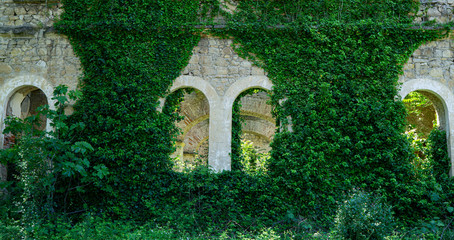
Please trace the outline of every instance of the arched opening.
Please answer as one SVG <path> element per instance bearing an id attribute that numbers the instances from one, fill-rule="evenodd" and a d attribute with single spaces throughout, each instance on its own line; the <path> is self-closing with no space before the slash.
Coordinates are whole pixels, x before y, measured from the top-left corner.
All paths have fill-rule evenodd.
<path id="1" fill-rule="evenodd" d="M 435 107 L 437 114 L 437 118 L 438 124 L 442 130 L 446 131 L 446 144 L 448 156 L 450 162 L 449 173 L 452 178 L 454 171 L 454 158 L 452 154 L 454 151 L 454 128 L 451 124 L 452 119 L 454 119 L 454 95 L 450 88 L 440 82 L 426 79 L 414 79 L 409 81 L 404 82 L 399 92 L 402 98 L 406 97 L 410 93 L 415 91 L 422 92 L 432 101 Z"/>
<path id="2" fill-rule="evenodd" d="M 407 111 L 407 118 L 406 133 L 410 140 L 415 154 L 413 164 L 417 169 L 436 168 L 439 166 L 438 162 L 444 162 L 448 165 L 450 161 L 447 151 L 446 150 L 444 155 L 434 154 L 434 149 L 442 149 L 447 150 L 446 134 L 443 134 L 440 139 L 440 130 L 445 131 L 448 129 L 447 122 L 447 114 L 443 100 L 435 93 L 427 90 L 417 90 L 409 93 L 403 100 L 403 101 Z M 434 172 L 435 175 L 439 175 L 444 173 L 448 173 L 448 166 L 447 165 L 441 172 Z M 441 140 L 443 142 L 442 146 L 438 146 Z"/>
<path id="3" fill-rule="evenodd" d="M 408 115 L 407 116 L 407 120 L 408 124 L 406 128 L 406 132 L 412 132 L 416 134 L 422 138 L 427 138 L 434 126 L 438 126 L 442 129 L 446 129 L 444 118 L 444 111 L 442 103 L 436 95 L 427 91 L 415 91 L 410 93 L 405 97 L 403 101 L 406 107 Z"/>
<path id="4" fill-rule="evenodd" d="M 45 105 L 48 105 L 48 100 L 46 94 L 40 89 L 36 87 L 32 86 L 24 86 L 15 91 L 7 101 L 5 116 L 8 117 L 16 117 L 22 119 L 38 114 L 38 108 Z M 6 181 L 14 181 L 18 173 L 15 165 L 11 163 L 5 166 L 1 166 L 1 180 Z M 4 134 L 3 137 L 3 149 L 7 149 L 12 147 L 15 143 L 16 139 L 14 135 L 10 134 Z M 34 126 L 34 129 L 42 131 L 46 129 L 47 123 L 47 119 L 45 115 L 41 115 L 37 122 Z"/>
<path id="5" fill-rule="evenodd" d="M 261 171 L 265 171 L 265 164 L 269 157 L 269 153 L 271 149 L 270 144 L 274 136 L 276 122 L 272 115 L 272 106 L 268 103 L 270 99 L 267 91 L 259 88 L 254 88 L 243 91 L 236 99 L 233 105 L 232 111 L 232 169 L 237 170 L 242 170 L 250 172 Z"/>
<path id="6" fill-rule="evenodd" d="M 180 95 L 182 100 L 179 104 L 179 111 L 180 119 L 175 124 L 180 130 L 180 134 L 177 136 L 175 144 L 176 150 L 171 157 L 175 160 L 174 171 L 182 171 L 185 169 L 192 169 L 198 166 L 208 164 L 208 153 L 209 119 L 209 103 L 207 97 L 199 90 L 192 88 L 180 88 L 168 96 L 176 95 Z"/>

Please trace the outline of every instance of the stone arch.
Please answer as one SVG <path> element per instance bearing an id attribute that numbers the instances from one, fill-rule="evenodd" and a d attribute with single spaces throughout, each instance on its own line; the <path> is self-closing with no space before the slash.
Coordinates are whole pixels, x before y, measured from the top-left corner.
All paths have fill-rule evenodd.
<path id="1" fill-rule="evenodd" d="M 263 89 L 268 91 L 272 91 L 273 84 L 271 82 L 266 76 L 250 76 L 248 77 L 242 78 L 238 80 L 228 88 L 224 96 L 226 104 L 231 108 L 232 105 L 235 100 L 240 94 L 246 90 L 253 88 L 258 88 Z"/>
<path id="2" fill-rule="evenodd" d="M 20 109 L 17 112 L 17 108 L 11 109 L 11 114 L 15 113 L 21 117 L 28 117 L 26 116 L 20 116 L 22 112 L 22 107 L 27 106 L 25 111 L 28 115 L 30 110 L 34 111 L 37 106 L 35 100 L 42 100 L 53 108 L 54 106 L 54 102 L 51 98 L 53 91 L 53 86 L 45 79 L 38 76 L 28 75 L 26 76 L 21 76 L 6 80 L 0 87 L 0 149 L 4 148 L 5 140 L 4 134 L 2 133 L 5 127 L 5 118 L 7 117 L 8 105 L 15 102 L 13 98 L 17 99 L 16 107 Z M 6 181 L 8 177 L 7 166 L 0 165 L 0 181 Z M 46 128 L 50 129 L 50 122 L 46 120 Z M 28 102 L 23 100 L 29 100 Z M 23 103 L 28 103 L 24 105 Z"/>
<path id="3" fill-rule="evenodd" d="M 232 126 L 232 110 L 233 104 L 236 98 L 243 92 L 249 89 L 255 88 L 262 89 L 268 91 L 272 91 L 273 84 L 271 82 L 266 76 L 250 76 L 239 79 L 228 88 L 223 98 L 224 102 L 224 109 L 226 116 L 227 114 L 228 123 L 224 123 L 226 127 L 224 130 L 224 144 L 226 147 L 225 151 L 228 152 L 229 157 L 226 160 L 226 164 L 230 171 L 231 165 L 231 160 L 230 156 L 231 152 Z M 252 116 L 257 118 L 262 115 L 261 113 L 257 114 L 250 113 L 244 112 L 246 116 Z M 265 118 L 262 120 L 272 123 L 274 122 L 273 119 Z"/>
<path id="4" fill-rule="evenodd" d="M 203 93 L 208 100 L 210 107 L 215 101 L 219 101 L 219 97 L 216 91 L 208 81 L 206 81 L 199 77 L 191 76 L 179 76 L 174 82 L 171 88 L 170 87 L 170 92 L 173 92 L 179 89 L 184 88 L 193 88 L 198 90 Z"/>
<path id="5" fill-rule="evenodd" d="M 188 76 L 184 75 L 185 76 L 181 76 L 174 80 L 173 84 L 170 88 L 170 93 L 182 88 L 192 88 L 198 90 L 203 93 L 208 100 L 208 101 L 211 107 L 212 103 L 212 102 L 219 101 L 219 96 L 216 91 L 211 84 L 207 81 L 206 81 L 199 77 L 192 76 Z M 159 103 L 160 102 L 158 111 L 161 111 L 165 103 L 165 98 L 163 98 L 159 99 Z"/>
<path id="6" fill-rule="evenodd" d="M 4 122 L 5 117 L 6 119 L 6 112 L 8 103 L 11 97 L 18 91 L 25 88 L 35 89 L 39 89 L 46 95 L 48 104 L 49 104 L 50 108 L 54 108 L 55 101 L 50 98 L 53 96 L 53 86 L 44 78 L 39 76 L 29 75 L 21 76 L 6 80 L 0 87 L 0 144 L 0 148 L 2 148 L 4 143 L 4 137 L 2 133 L 1 133 L 5 127 Z M 50 128 L 50 123 L 47 121 L 47 128 Z"/>
<path id="7" fill-rule="evenodd" d="M 190 114 L 195 112 L 191 110 L 187 113 L 189 114 L 191 118 L 182 121 L 185 123 L 178 123 L 179 127 L 183 130 L 183 134 L 179 136 L 180 145 L 178 155 L 184 156 L 188 155 L 189 157 L 189 152 L 184 152 L 191 150 L 195 151 L 195 146 L 189 146 L 192 144 L 198 145 L 199 143 L 188 142 L 188 138 L 193 139 L 205 138 L 205 136 L 195 136 L 194 134 L 198 132 L 197 129 L 200 128 L 201 124 L 206 122 L 205 126 L 207 130 L 202 131 L 209 135 L 210 129 L 211 124 L 209 119 L 214 106 L 219 106 L 220 98 L 216 91 L 209 82 L 199 77 L 189 76 L 179 76 L 174 82 L 170 89 L 170 92 L 173 92 L 179 89 L 188 88 L 194 89 L 204 95 L 204 99 L 201 103 L 201 115 Z M 161 99 L 161 110 L 164 103 L 165 99 Z M 208 164 L 214 168 L 213 164 L 208 160 Z M 210 159 L 210 157 L 208 153 L 208 159 Z"/>
<path id="8" fill-rule="evenodd" d="M 424 79 L 415 79 L 403 83 L 399 92 L 399 94 L 402 99 L 406 97 L 410 92 L 417 91 L 426 92 L 429 97 L 431 101 L 433 101 L 436 109 L 439 121 L 440 126 L 446 131 L 447 135 L 447 144 L 448 154 L 451 160 L 450 176 L 453 176 L 454 170 L 454 159 L 452 154 L 454 151 L 454 126 L 452 122 L 450 122 L 454 120 L 454 95 L 448 87 L 437 81 L 430 80 Z"/>

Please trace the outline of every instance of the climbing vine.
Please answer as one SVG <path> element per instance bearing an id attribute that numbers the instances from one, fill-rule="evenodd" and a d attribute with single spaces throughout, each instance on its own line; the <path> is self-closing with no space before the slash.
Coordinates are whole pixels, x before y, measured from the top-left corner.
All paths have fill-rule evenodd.
<path id="1" fill-rule="evenodd" d="M 71 201 L 72 209 L 86 208 L 116 218 L 147 220 L 152 219 L 175 228 L 204 230 L 209 229 L 220 230 L 231 226 L 251 230 L 262 227 L 279 225 L 284 229 L 299 227 L 303 218 L 330 226 L 338 203 L 344 200 L 354 190 L 371 191 L 381 195 L 392 205 L 397 217 L 402 220 L 432 217 L 442 212 L 444 206 L 434 194 L 442 195 L 433 178 L 416 179 L 411 164 L 413 153 L 403 132 L 405 125 L 405 110 L 401 101 L 395 101 L 397 79 L 410 55 L 420 44 L 443 36 L 443 30 L 423 30 L 411 24 L 418 5 L 414 0 L 353 0 L 295 1 L 261 0 L 227 1 L 237 9 L 224 11 L 228 6 L 215 0 L 77 0 L 62 0 L 64 11 L 55 28 L 68 37 L 82 65 L 81 88 L 83 97 L 74 105 L 75 112 L 67 122 L 82 123 L 86 126 L 67 140 L 87 143 L 94 148 L 88 155 L 88 176 L 96 172 L 93 166 L 103 166 L 107 174 L 93 180 L 79 189 L 83 201 Z M 166 96 L 171 85 L 187 64 L 203 32 L 234 39 L 237 53 L 265 70 L 274 85 L 272 103 L 281 129 L 275 135 L 267 173 L 250 176 L 239 171 L 215 173 L 206 168 L 199 168 L 188 174 L 174 172 L 170 155 L 175 149 L 172 143 L 179 131 L 175 126 L 181 94 L 177 94 L 162 111 L 158 111 L 160 99 Z M 239 105 L 236 101 L 234 108 L 233 167 L 237 168 L 239 126 L 238 113 Z M 224 28 L 214 27 L 220 23 L 225 24 Z M 292 131 L 287 130 L 291 121 Z"/>
<path id="2" fill-rule="evenodd" d="M 84 73 L 81 80 L 83 96 L 74 107 L 75 112 L 71 117 L 73 121 L 82 121 L 89 127 L 83 131 L 83 139 L 91 144 L 95 150 L 91 157 L 91 161 L 105 164 L 112 174 L 95 184 L 89 192 L 103 191 L 101 194 L 87 195 L 104 207 L 110 207 L 111 213 L 117 216 L 143 216 L 145 199 L 158 199 L 162 193 L 163 175 L 172 170 L 172 163 L 169 156 L 174 150 L 172 142 L 178 131 L 174 124 L 176 119 L 173 111 L 157 111 L 159 99 L 165 96 L 173 80 L 178 77 L 190 58 L 193 47 L 199 42 L 201 30 L 192 26 L 210 19 L 208 9 L 212 14 L 216 9 L 213 5 L 214 1 L 146 1 L 142 0 L 98 1 L 63 1 L 64 11 L 57 26 L 58 30 L 69 37 L 75 52 L 80 59 Z"/>
<path id="3" fill-rule="evenodd" d="M 411 53 L 421 44 L 441 36 L 442 31 L 414 29 L 411 24 L 413 11 L 418 7 L 415 1 L 364 1 L 360 4 L 355 1 L 294 1 L 290 2 L 268 1 L 240 1 L 234 14 L 228 16 L 228 27 L 219 33 L 233 36 L 237 45 L 237 52 L 265 69 L 274 85 L 272 100 L 277 110 L 277 118 L 284 123 L 281 130 L 274 137 L 272 156 L 269 162 L 269 172 L 272 177 L 279 180 L 278 184 L 287 198 L 295 205 L 297 214 L 319 218 L 332 215 L 336 205 L 349 191 L 359 188 L 368 191 L 378 191 L 392 201 L 398 216 L 405 219 L 418 214 L 434 214 L 423 204 L 411 208 L 415 203 L 406 196 L 421 186 L 412 177 L 411 160 L 413 156 L 406 137 L 402 135 L 405 125 L 405 110 L 401 102 L 396 101 L 398 76 Z M 286 131 L 288 119 L 292 120 L 293 131 Z M 424 194 L 418 193 L 415 199 L 425 198 Z"/>

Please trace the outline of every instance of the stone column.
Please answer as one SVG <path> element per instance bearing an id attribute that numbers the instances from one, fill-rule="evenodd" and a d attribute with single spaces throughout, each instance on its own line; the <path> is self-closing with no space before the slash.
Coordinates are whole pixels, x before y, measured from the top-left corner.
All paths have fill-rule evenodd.
<path id="1" fill-rule="evenodd" d="M 448 146 L 448 156 L 450 157 L 451 163 L 451 167 L 449 171 L 449 175 L 450 177 L 454 177 L 454 132 L 454 112 L 449 112 L 448 115 L 448 122 L 446 131 Z"/>
<path id="2" fill-rule="evenodd" d="M 231 170 L 231 161 L 230 156 L 231 150 L 232 106 L 228 102 L 224 100 L 224 97 L 220 97 L 217 102 L 210 102 L 209 136 L 209 154 L 208 163 L 216 172 L 220 172 L 224 170 Z"/>

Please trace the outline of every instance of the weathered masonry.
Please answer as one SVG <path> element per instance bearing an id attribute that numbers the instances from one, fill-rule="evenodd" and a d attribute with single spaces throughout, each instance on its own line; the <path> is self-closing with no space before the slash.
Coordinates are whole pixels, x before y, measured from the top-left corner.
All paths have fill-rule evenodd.
<path id="1" fill-rule="evenodd" d="M 67 39 L 53 30 L 52 24 L 61 12 L 59 1 L 31 0 L 0 0 L 0 129 L 4 128 L 4 119 L 9 115 L 24 117 L 33 113 L 38 105 L 47 103 L 52 105 L 51 95 L 54 87 L 62 83 L 73 89 L 77 87 L 78 77 L 81 73 L 79 60 L 74 54 Z M 232 40 L 206 37 L 194 48 L 192 57 L 188 65 L 174 82 L 171 91 L 183 88 L 191 88 L 196 90 L 186 95 L 181 109 L 186 118 L 177 124 L 183 130 L 183 134 L 178 138 L 176 155 L 183 159 L 191 160 L 197 155 L 207 157 L 209 165 L 218 171 L 231 169 L 230 155 L 231 149 L 232 105 L 236 98 L 244 91 L 253 88 L 271 91 L 273 86 L 263 69 L 254 66 L 248 61 L 240 57 L 233 51 Z M 449 153 L 453 163 L 454 139 L 454 47 L 453 37 L 425 44 L 415 51 L 404 68 L 404 73 L 400 78 L 401 85 L 400 96 L 404 97 L 412 91 L 419 91 L 427 96 L 435 103 L 439 125 L 447 131 Z M 263 91 L 243 98 L 241 113 L 246 119 L 243 137 L 252 141 L 263 151 L 269 151 L 269 143 L 273 137 L 276 123 L 271 114 L 271 107 L 266 103 L 269 97 Z M 433 20 L 444 22 L 453 20 L 454 0 L 422 0 L 422 5 L 416 21 Z M 0 135 L 0 147 L 6 147 L 9 143 L 8 136 Z M 5 170 L 2 166 L 1 177 L 6 178 Z"/>

